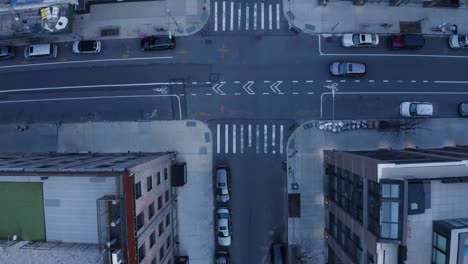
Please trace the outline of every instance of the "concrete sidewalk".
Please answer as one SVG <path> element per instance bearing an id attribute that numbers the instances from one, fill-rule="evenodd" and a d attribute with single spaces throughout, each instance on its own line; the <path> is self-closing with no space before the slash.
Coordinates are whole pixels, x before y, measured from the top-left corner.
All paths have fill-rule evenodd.
<path id="1" fill-rule="evenodd" d="M 379 33 L 383 34 L 388 33 L 400 33 L 400 22 L 421 22 L 422 34 L 449 35 L 449 33 L 436 32 L 431 29 L 443 23 L 456 24 L 458 27 L 458 33 L 463 34 L 468 33 L 468 9 L 463 6 L 459 8 L 425 8 L 421 6 L 410 5 L 390 6 L 386 3 L 377 4 L 373 3 L 368 3 L 363 6 L 354 6 L 351 1 L 331 1 L 325 6 L 319 5 L 317 0 L 283 0 L 283 7 L 284 14 L 288 21 L 305 32 L 310 33 L 320 33 L 337 34 L 353 32 Z"/>
<path id="2" fill-rule="evenodd" d="M 420 123 L 421 129 L 404 132 L 397 134 L 393 132 L 383 132 L 373 129 L 365 129 L 335 133 L 314 128 L 307 128 L 306 123 L 298 127 L 288 141 L 288 168 L 291 168 L 287 180 L 288 193 L 300 193 L 301 218 L 288 218 L 288 243 L 308 246 L 314 260 L 309 263 L 323 263 L 325 251 L 323 240 L 325 224 L 323 190 L 323 150 L 329 149 L 346 150 L 372 150 L 380 148 L 389 148 L 400 149 L 408 147 L 435 148 L 452 145 L 468 145 L 468 139 L 465 135 L 468 127 L 468 119 L 431 119 Z M 290 186 L 296 182 L 299 186 L 299 190 L 295 191 Z"/>
<path id="3" fill-rule="evenodd" d="M 161 27 L 170 30 L 176 36 L 185 36 L 194 34 L 203 28 L 208 19 L 209 15 L 210 0 L 166 0 L 162 1 L 127 2 L 91 5 L 89 14 L 75 15 L 73 22 L 73 34 L 86 39 L 104 39 L 139 38 L 156 33 L 154 27 Z M 116 36 L 101 37 L 101 30 L 104 28 L 119 28 L 120 34 Z"/>

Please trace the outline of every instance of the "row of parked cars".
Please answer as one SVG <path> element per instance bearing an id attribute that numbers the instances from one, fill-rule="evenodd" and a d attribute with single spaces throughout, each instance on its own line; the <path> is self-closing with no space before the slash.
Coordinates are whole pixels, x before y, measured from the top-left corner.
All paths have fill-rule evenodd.
<path id="1" fill-rule="evenodd" d="M 167 33 L 145 37 L 141 39 L 140 44 L 141 49 L 145 51 L 157 50 L 174 49 L 176 45 L 175 39 L 169 31 Z M 24 50 L 24 56 L 26 59 L 41 58 L 56 58 L 58 53 L 58 48 L 57 44 L 51 43 L 45 44 L 32 44 L 27 46 Z M 102 43 L 97 40 L 81 40 L 73 42 L 72 49 L 73 53 L 78 54 L 96 54 L 101 52 Z M 0 46 L 0 59 L 15 58 L 15 47 L 11 46 Z"/>
<path id="2" fill-rule="evenodd" d="M 230 246 L 231 242 L 232 229 L 231 214 L 230 209 L 226 206 L 222 206 L 217 208 L 216 215 L 216 228 L 218 244 L 222 247 L 226 247 Z M 216 180 L 215 187 L 216 199 L 219 203 L 226 204 L 230 199 L 230 171 L 229 167 L 225 166 L 221 166 L 216 168 Z M 230 264 L 229 252 L 222 250 L 224 251 L 217 251 L 215 258 L 216 264 Z"/>
<path id="3" fill-rule="evenodd" d="M 433 107 L 432 103 L 428 102 L 401 102 L 399 112 L 402 117 L 431 117 L 433 114 Z M 468 103 L 460 103 L 457 110 L 458 110 L 459 115 L 463 117 L 468 117 Z"/>
<path id="4" fill-rule="evenodd" d="M 397 34 L 391 35 L 388 39 L 388 44 L 389 48 L 394 49 L 417 49 L 422 48 L 425 44 L 425 39 L 423 35 L 419 34 Z M 380 41 L 379 36 L 376 34 L 351 33 L 342 35 L 342 43 L 343 47 L 374 47 L 379 45 Z M 449 46 L 454 49 L 464 48 L 468 48 L 468 35 L 460 35 L 451 35 L 448 40 Z"/>

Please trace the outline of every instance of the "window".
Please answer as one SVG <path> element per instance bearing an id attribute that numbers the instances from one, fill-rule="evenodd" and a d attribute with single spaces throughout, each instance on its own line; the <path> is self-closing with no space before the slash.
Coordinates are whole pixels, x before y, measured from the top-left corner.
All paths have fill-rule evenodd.
<path id="1" fill-rule="evenodd" d="M 170 234 L 167 238 L 166 245 L 168 250 L 170 248 L 171 244 L 171 238 Z"/>
<path id="2" fill-rule="evenodd" d="M 155 232 L 152 232 L 150 236 L 150 249 L 154 246 L 156 238 L 155 236 Z"/>
<path id="3" fill-rule="evenodd" d="M 152 190 L 153 189 L 152 180 L 152 176 L 148 176 L 147 179 L 147 190 L 148 192 Z"/>
<path id="4" fill-rule="evenodd" d="M 447 239 L 443 236 L 435 232 L 433 232 L 432 251 L 432 263 L 435 264 L 446 264 L 447 262 Z"/>
<path id="5" fill-rule="evenodd" d="M 157 185 L 160 185 L 161 183 L 161 173 L 159 172 L 157 172 Z"/>
<path id="6" fill-rule="evenodd" d="M 398 198 L 399 196 L 399 185 L 397 184 L 382 184 L 382 197 L 385 198 Z"/>
<path id="7" fill-rule="evenodd" d="M 159 251 L 160 255 L 160 258 L 159 256 L 161 262 L 164 257 L 164 247 L 163 245 L 160 249 L 160 253 Z"/>
<path id="8" fill-rule="evenodd" d="M 139 182 L 135 184 L 135 195 L 136 199 L 140 198 L 142 196 L 141 187 L 141 182 Z"/>
<path id="9" fill-rule="evenodd" d="M 375 234 L 375 235 L 380 236 L 380 208 L 381 204 L 380 191 L 380 187 L 379 183 L 369 180 L 368 181 L 368 219 L 369 217 L 368 223 L 368 227 L 367 225 L 368 230 Z"/>
<path id="10" fill-rule="evenodd" d="M 385 238 L 394 239 L 398 239 L 398 233 L 399 206 L 398 202 L 393 202 L 383 201 L 382 204 L 382 212 L 381 233 L 381 237 Z"/>
<path id="11" fill-rule="evenodd" d="M 139 247 L 138 252 L 138 256 L 139 262 L 143 262 L 142 261 L 145 257 L 145 245 L 144 243 Z"/>
<path id="12" fill-rule="evenodd" d="M 150 220 L 154 215 L 155 214 L 154 203 L 154 202 L 152 203 L 148 206 L 148 212 L 149 216 L 148 216 Z"/>
<path id="13" fill-rule="evenodd" d="M 168 178 L 168 169 L 166 168 L 164 168 L 164 180 L 167 180 Z"/>
<path id="14" fill-rule="evenodd" d="M 170 223 L 170 214 L 169 212 L 166 216 L 166 225 L 167 227 Z"/>
<path id="15" fill-rule="evenodd" d="M 158 236 L 159 237 L 160 237 L 164 231 L 164 229 L 163 222 L 161 222 L 158 227 L 158 233 L 159 231 Z"/>
<path id="16" fill-rule="evenodd" d="M 137 219 L 137 230 L 139 230 L 143 227 L 144 223 L 144 212 L 140 212 L 142 213 L 138 214 Z"/>
<path id="17" fill-rule="evenodd" d="M 169 194 L 169 190 L 168 189 L 165 193 L 165 203 L 167 203 L 168 202 L 170 198 Z"/>
<path id="18" fill-rule="evenodd" d="M 158 199 L 158 210 L 160 210 L 161 209 L 163 204 L 162 201 L 162 196 L 159 196 Z"/>
<path id="19" fill-rule="evenodd" d="M 154 257 L 151 262 L 151 264 L 157 264 L 157 259 L 158 258 Z"/>

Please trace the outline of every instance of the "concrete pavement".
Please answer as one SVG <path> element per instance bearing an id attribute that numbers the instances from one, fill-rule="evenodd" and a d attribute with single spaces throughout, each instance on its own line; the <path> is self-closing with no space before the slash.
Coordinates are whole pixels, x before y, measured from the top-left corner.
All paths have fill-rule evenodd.
<path id="1" fill-rule="evenodd" d="M 354 6 L 351 1 L 331 1 L 325 6 L 319 5 L 317 0 L 283 0 L 283 7 L 284 14 L 290 23 L 309 33 L 321 33 L 336 34 L 354 32 L 383 33 L 400 33 L 400 22 L 421 22 L 422 34 L 450 35 L 449 33 L 435 32 L 431 29 L 443 23 L 456 24 L 458 27 L 458 32 L 462 34 L 468 33 L 468 10 L 463 6 L 459 8 L 425 8 L 421 6 L 411 5 L 389 6 L 385 3 L 380 4 L 368 3 L 363 6 Z"/>
<path id="2" fill-rule="evenodd" d="M 309 255 L 316 261 L 310 263 L 321 263 L 326 251 L 323 245 L 325 221 L 324 212 L 323 185 L 323 150 L 329 149 L 346 150 L 371 150 L 381 148 L 393 148 L 398 149 L 410 147 L 433 148 L 452 145 L 468 145 L 468 140 L 465 135 L 468 124 L 468 119 L 421 119 L 420 129 L 398 133 L 392 132 L 383 132 L 373 129 L 365 129 L 335 133 L 307 126 L 312 121 L 305 123 L 298 127 L 289 139 L 287 147 L 289 172 L 287 179 L 287 194 L 300 193 L 300 200 L 301 218 L 288 218 L 288 243 L 308 246 Z M 293 190 L 291 184 L 298 184 L 299 190 Z"/>

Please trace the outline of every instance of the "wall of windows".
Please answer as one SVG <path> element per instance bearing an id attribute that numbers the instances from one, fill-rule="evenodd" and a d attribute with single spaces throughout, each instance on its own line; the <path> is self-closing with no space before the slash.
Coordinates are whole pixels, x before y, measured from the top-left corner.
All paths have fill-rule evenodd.
<path id="1" fill-rule="evenodd" d="M 381 192 L 379 183 L 369 180 L 368 181 L 368 198 L 367 196 L 368 210 L 367 212 L 368 216 L 368 224 L 367 229 L 371 232 L 377 236 L 380 236 L 380 213 L 381 203 L 380 199 L 381 197 Z"/>
<path id="2" fill-rule="evenodd" d="M 358 235 L 351 232 L 350 228 L 344 224 L 341 220 L 336 218 L 332 212 L 329 212 L 328 221 L 329 234 L 334 237 L 334 238 L 342 249 L 354 263 L 362 263 L 362 256 L 363 258 L 361 240 Z"/>
<path id="3" fill-rule="evenodd" d="M 401 223 L 401 211 L 400 192 L 401 187 L 399 183 L 381 183 L 382 190 L 381 197 L 382 208 L 381 231 L 381 237 L 388 239 L 401 239 L 400 231 Z"/>

